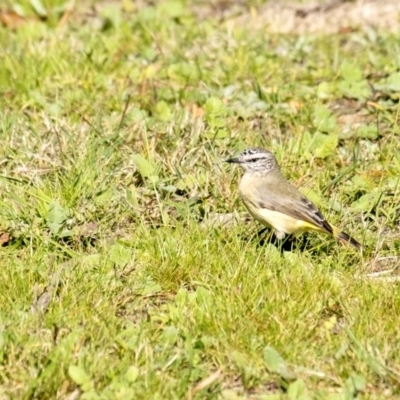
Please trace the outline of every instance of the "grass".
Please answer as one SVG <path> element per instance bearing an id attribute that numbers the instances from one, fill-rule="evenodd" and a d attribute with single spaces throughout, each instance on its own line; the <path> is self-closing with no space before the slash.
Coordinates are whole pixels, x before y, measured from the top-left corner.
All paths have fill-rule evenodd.
<path id="1" fill-rule="evenodd" d="M 42 2 L 48 16 L 39 22 L 28 1 L 19 3 L 28 18 L 14 32 L 3 26 L 0 30 L 1 53 L 0 76 L 1 133 L 0 264 L 0 398 L 43 399 L 308 399 L 397 398 L 400 392 L 398 254 L 400 246 L 398 192 L 400 171 L 398 113 L 399 68 L 397 36 L 381 31 L 355 31 L 337 35 L 279 36 L 235 18 L 238 9 L 245 16 L 250 6 L 239 5 L 221 15 L 205 3 L 170 1 L 153 6 L 145 3 L 96 3 L 95 13 L 88 13 L 90 2 L 75 3 L 67 15 L 61 2 Z M 301 246 L 285 251 L 256 237 L 257 225 L 243 217 L 246 212 L 238 197 L 237 183 L 240 172 L 221 161 L 250 145 L 274 150 L 287 177 L 302 188 L 332 222 L 365 244 L 362 255 L 322 235 L 309 235 Z M 251 2 L 252 14 L 261 12 L 260 2 Z M 212 223 L 224 217 L 227 224 Z"/>

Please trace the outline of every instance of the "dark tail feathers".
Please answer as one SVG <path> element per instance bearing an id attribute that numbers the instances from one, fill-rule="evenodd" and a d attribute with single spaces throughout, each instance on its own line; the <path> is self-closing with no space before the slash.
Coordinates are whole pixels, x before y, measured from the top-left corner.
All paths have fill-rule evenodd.
<path id="1" fill-rule="evenodd" d="M 352 246 L 358 250 L 361 250 L 362 248 L 361 244 L 346 233 L 344 232 L 339 232 L 336 237 L 339 241 L 343 241 Z"/>

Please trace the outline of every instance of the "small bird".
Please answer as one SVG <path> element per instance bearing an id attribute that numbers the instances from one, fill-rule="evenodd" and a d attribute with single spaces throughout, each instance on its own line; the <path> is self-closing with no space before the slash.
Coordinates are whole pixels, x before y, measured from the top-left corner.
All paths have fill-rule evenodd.
<path id="1" fill-rule="evenodd" d="M 275 234 L 278 239 L 283 239 L 286 234 L 295 234 L 313 230 L 333 235 L 339 241 L 350 245 L 357 249 L 361 249 L 361 244 L 341 230 L 327 222 L 317 207 L 294 186 L 283 177 L 275 156 L 270 151 L 260 148 L 250 148 L 245 150 L 235 158 L 230 158 L 225 162 L 240 164 L 244 171 L 239 187 L 240 194 L 245 205 L 252 216 L 263 225 L 275 229 Z"/>

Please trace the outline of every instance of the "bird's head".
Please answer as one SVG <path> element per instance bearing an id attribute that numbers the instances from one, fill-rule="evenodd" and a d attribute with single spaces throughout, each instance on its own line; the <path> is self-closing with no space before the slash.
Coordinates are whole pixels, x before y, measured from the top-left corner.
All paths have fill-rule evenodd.
<path id="1" fill-rule="evenodd" d="M 231 158 L 226 160 L 226 162 L 239 164 L 243 168 L 245 172 L 250 172 L 267 173 L 271 171 L 279 168 L 275 155 L 269 151 L 261 148 L 249 148 L 241 152 L 237 157 Z"/>

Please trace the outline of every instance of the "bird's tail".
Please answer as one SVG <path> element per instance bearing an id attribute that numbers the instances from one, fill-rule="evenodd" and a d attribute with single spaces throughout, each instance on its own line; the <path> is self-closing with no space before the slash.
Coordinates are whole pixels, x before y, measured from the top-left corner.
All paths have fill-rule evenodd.
<path id="1" fill-rule="evenodd" d="M 362 248 L 361 244 L 346 233 L 341 231 L 340 230 L 339 228 L 332 226 L 333 235 L 337 240 L 344 244 L 346 244 L 350 245 L 358 250 L 361 250 Z"/>

